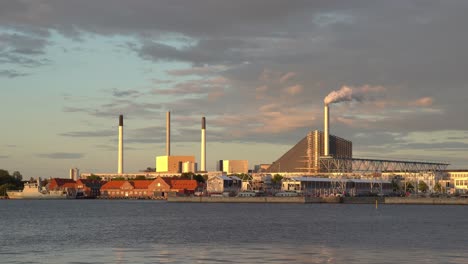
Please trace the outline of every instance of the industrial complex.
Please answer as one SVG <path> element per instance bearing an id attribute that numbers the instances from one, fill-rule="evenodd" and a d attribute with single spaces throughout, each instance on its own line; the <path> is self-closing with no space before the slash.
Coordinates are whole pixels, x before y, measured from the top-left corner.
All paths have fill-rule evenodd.
<path id="1" fill-rule="evenodd" d="M 324 108 L 324 122 L 323 131 L 317 130 L 312 130 L 294 146 L 272 163 L 256 165 L 254 170 L 250 170 L 248 160 L 219 160 L 216 164 L 216 171 L 206 171 L 206 117 L 201 117 L 201 135 L 200 160 L 198 164 L 194 155 L 171 155 L 171 112 L 166 112 L 166 155 L 155 157 L 155 171 L 139 172 L 128 173 L 124 171 L 123 115 L 119 115 L 118 146 L 118 160 L 117 173 L 93 173 L 103 179 L 110 180 L 117 177 L 129 180 L 141 176 L 154 179 L 158 177 L 178 177 L 185 173 L 204 175 L 207 185 L 216 183 L 217 187 L 205 186 L 209 190 L 222 190 L 224 185 L 232 192 L 234 185 L 237 192 L 260 190 L 267 190 L 275 187 L 273 177 L 277 175 L 282 178 L 280 186 L 276 182 L 276 187 L 284 191 L 306 193 L 315 195 L 358 194 L 355 190 L 362 193 L 376 193 L 385 194 L 394 191 L 397 184 L 406 191 L 413 189 L 418 193 L 418 183 L 423 182 L 427 185 L 428 191 L 449 192 L 463 192 L 468 191 L 468 171 L 447 172 L 448 163 L 399 160 L 363 159 L 353 157 L 353 146 L 352 141 L 330 134 L 330 104 L 326 102 Z M 74 168 L 71 173 L 73 179 L 77 178 L 78 170 Z M 88 172 L 79 174 L 81 178 L 85 178 L 93 174 Z M 235 176 L 246 175 L 239 178 Z"/>

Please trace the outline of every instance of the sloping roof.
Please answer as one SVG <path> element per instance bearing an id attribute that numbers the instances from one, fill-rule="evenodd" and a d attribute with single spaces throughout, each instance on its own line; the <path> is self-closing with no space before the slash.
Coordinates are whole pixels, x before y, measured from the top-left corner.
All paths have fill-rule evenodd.
<path id="1" fill-rule="evenodd" d="M 133 185 L 135 189 L 148 189 L 148 186 L 154 181 L 152 180 L 137 180 L 129 182 Z"/>
<path id="2" fill-rule="evenodd" d="M 171 185 L 170 183 L 171 189 L 177 189 L 182 190 L 180 189 L 195 190 L 198 186 L 198 184 L 196 180 L 171 180 Z"/>
<path id="3" fill-rule="evenodd" d="M 128 181 L 122 180 L 116 180 L 114 181 L 110 181 L 104 184 L 101 188 L 102 189 L 120 189 L 121 186 Z"/>
<path id="4" fill-rule="evenodd" d="M 99 187 L 105 183 L 104 181 L 96 180 L 84 179 L 80 179 L 75 183 L 80 183 L 86 186 L 91 188 L 92 187 Z"/>
<path id="5" fill-rule="evenodd" d="M 66 182 L 68 183 L 64 183 L 61 187 L 62 188 L 76 188 L 76 183 L 72 182 Z"/>
<path id="6" fill-rule="evenodd" d="M 75 181 L 72 179 L 70 179 L 54 178 L 50 180 L 49 184 L 49 188 L 52 189 L 58 188 L 62 188 L 64 184 L 69 183 L 75 184 Z"/>

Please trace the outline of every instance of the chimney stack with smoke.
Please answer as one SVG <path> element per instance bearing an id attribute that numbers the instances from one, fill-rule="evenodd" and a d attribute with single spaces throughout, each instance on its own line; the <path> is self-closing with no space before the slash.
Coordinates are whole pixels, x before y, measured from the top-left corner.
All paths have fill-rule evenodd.
<path id="1" fill-rule="evenodd" d="M 118 174 L 122 174 L 123 172 L 123 115 L 120 115 L 119 118 L 119 129 L 118 134 L 119 132 L 118 147 Z"/>
<path id="2" fill-rule="evenodd" d="M 170 112 L 169 110 L 166 114 L 166 156 L 170 156 Z"/>
<path id="3" fill-rule="evenodd" d="M 329 105 L 327 104 L 325 104 L 324 111 L 324 156 L 329 156 Z"/>
<path id="4" fill-rule="evenodd" d="M 206 172 L 206 121 L 205 117 L 202 117 L 201 138 L 201 162 L 201 166 L 200 170 L 204 172 L 205 170 Z"/>

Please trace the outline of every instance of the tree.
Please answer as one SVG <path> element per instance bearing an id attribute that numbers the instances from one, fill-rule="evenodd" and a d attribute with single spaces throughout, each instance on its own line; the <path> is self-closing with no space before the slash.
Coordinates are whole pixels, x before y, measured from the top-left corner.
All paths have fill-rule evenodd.
<path id="1" fill-rule="evenodd" d="M 0 185 L 0 196 L 5 196 L 7 195 L 6 191 L 9 190 L 17 190 L 18 188 L 18 187 L 12 184 L 2 184 L 4 185 Z"/>
<path id="2" fill-rule="evenodd" d="M 272 179 L 272 182 L 275 184 L 280 183 L 282 180 L 283 178 L 284 177 L 279 174 L 275 174 Z"/>
<path id="3" fill-rule="evenodd" d="M 424 181 L 419 181 L 418 188 L 418 190 L 424 193 L 428 191 L 429 187 Z"/>
<path id="4" fill-rule="evenodd" d="M 438 193 L 441 193 L 442 191 L 442 186 L 439 182 L 435 184 L 434 187 L 434 191 Z"/>
<path id="5" fill-rule="evenodd" d="M 146 180 L 146 177 L 143 175 L 139 175 L 135 177 L 135 180 Z"/>
<path id="6" fill-rule="evenodd" d="M 204 177 L 200 174 L 196 174 L 198 175 L 195 175 L 193 179 L 197 181 L 199 183 L 204 183 L 205 181 Z"/>
<path id="7" fill-rule="evenodd" d="M 102 180 L 101 177 L 100 177 L 96 175 L 92 174 L 86 178 L 89 180 L 96 180 L 101 181 Z"/>
<path id="8" fill-rule="evenodd" d="M 22 179 L 23 177 L 19 171 L 14 171 L 12 175 L 12 178 L 13 176 L 16 180 L 21 181 L 22 181 Z"/>
<path id="9" fill-rule="evenodd" d="M 414 186 L 409 182 L 406 182 L 405 185 L 405 190 L 411 192 L 415 191 L 414 190 Z"/>

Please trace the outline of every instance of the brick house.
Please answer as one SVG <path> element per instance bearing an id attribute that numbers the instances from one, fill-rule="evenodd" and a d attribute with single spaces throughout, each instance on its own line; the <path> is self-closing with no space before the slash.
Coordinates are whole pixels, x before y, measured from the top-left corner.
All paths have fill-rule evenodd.
<path id="1" fill-rule="evenodd" d="M 100 195 L 100 191 L 101 187 L 105 182 L 97 180 L 80 179 L 76 181 L 76 186 L 77 198 L 95 198 Z"/>

